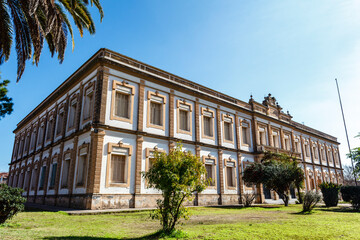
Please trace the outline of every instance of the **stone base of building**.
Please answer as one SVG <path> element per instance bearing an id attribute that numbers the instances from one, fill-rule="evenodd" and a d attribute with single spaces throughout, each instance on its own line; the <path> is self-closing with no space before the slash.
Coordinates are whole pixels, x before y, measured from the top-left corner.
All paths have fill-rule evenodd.
<path id="1" fill-rule="evenodd" d="M 55 206 L 79 209 L 89 209 L 93 210 L 108 209 L 135 208 L 151 208 L 156 207 L 156 200 L 162 197 L 160 194 L 89 194 L 79 194 L 75 195 L 62 195 L 34 196 L 29 196 L 27 202 L 34 203 Z M 192 199 L 193 200 L 183 202 L 185 206 L 198 206 L 221 205 L 231 205 L 240 204 L 239 195 L 235 194 L 225 194 L 221 195 L 217 194 L 199 194 Z"/>

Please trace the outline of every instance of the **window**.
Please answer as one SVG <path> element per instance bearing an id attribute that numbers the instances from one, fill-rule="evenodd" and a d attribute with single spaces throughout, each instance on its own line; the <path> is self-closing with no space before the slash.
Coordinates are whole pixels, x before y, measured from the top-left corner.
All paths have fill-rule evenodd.
<path id="1" fill-rule="evenodd" d="M 40 177 L 39 186 L 39 190 L 43 190 L 44 188 L 45 182 L 46 166 L 42 166 L 41 169 Z"/>
<path id="2" fill-rule="evenodd" d="M 312 151 L 313 149 L 313 154 L 315 159 L 318 159 L 318 154 L 317 147 L 315 146 L 313 146 Z"/>
<path id="3" fill-rule="evenodd" d="M 328 157 L 329 163 L 333 164 L 333 157 L 331 149 L 328 149 Z"/>
<path id="4" fill-rule="evenodd" d="M 85 186 L 85 180 L 86 182 L 85 176 L 86 178 L 87 159 L 87 154 L 81 154 L 78 158 L 77 174 L 76 181 L 76 186 L 80 187 L 81 186 Z"/>
<path id="5" fill-rule="evenodd" d="M 36 130 L 34 130 L 31 135 L 30 146 L 30 150 L 33 150 L 35 146 L 36 138 Z"/>
<path id="6" fill-rule="evenodd" d="M 61 188 L 67 188 L 68 186 L 68 180 L 70 165 L 70 153 L 66 153 L 64 157 L 63 165 L 62 169 L 61 184 Z"/>
<path id="7" fill-rule="evenodd" d="M 223 130 L 224 142 L 233 143 L 233 117 L 228 114 L 222 114 L 223 128 Z"/>
<path id="8" fill-rule="evenodd" d="M 290 140 L 290 136 L 289 135 L 285 135 L 284 140 L 285 145 L 285 149 L 289 151 L 290 150 L 291 150 Z"/>
<path id="9" fill-rule="evenodd" d="M 163 125 L 162 118 L 162 104 L 155 102 L 150 102 L 150 123 L 154 125 L 162 126 Z"/>
<path id="10" fill-rule="evenodd" d="M 321 150 L 321 156 L 322 162 L 326 162 L 326 156 L 324 147 L 322 145 L 320 152 Z"/>
<path id="11" fill-rule="evenodd" d="M 25 155 L 29 149 L 30 134 L 30 132 L 25 138 L 24 151 L 23 149 L 24 155 Z"/>
<path id="12" fill-rule="evenodd" d="M 235 169 L 235 162 L 233 161 L 226 160 L 226 186 L 229 188 L 234 188 L 236 187 L 236 183 L 235 178 L 236 180 Z"/>
<path id="13" fill-rule="evenodd" d="M 15 142 L 14 149 L 13 158 L 16 158 L 18 150 L 19 143 L 16 139 Z"/>
<path id="14" fill-rule="evenodd" d="M 111 182 L 114 183 L 126 183 L 125 177 L 125 173 L 126 157 L 123 155 L 112 155 L 111 158 Z"/>
<path id="15" fill-rule="evenodd" d="M 77 104 L 77 100 L 75 99 L 74 98 L 71 102 L 70 107 L 69 105 L 69 110 L 68 125 L 68 129 L 73 129 L 71 128 L 75 127 L 76 116 Z"/>
<path id="16" fill-rule="evenodd" d="M 24 173 L 22 170 L 19 176 L 19 179 L 17 185 L 18 188 L 22 188 L 23 186 L 22 187 L 23 183 L 23 177 Z"/>
<path id="17" fill-rule="evenodd" d="M 203 156 L 203 161 L 205 165 L 206 173 L 206 178 L 208 181 L 209 187 L 214 188 L 216 188 L 216 169 L 215 171 L 216 163 L 216 158 L 209 155 L 207 156 Z"/>
<path id="18" fill-rule="evenodd" d="M 107 174 L 106 183 L 106 187 L 129 187 L 130 177 L 130 166 L 132 151 L 132 146 L 123 144 L 121 141 L 117 144 L 113 143 L 109 143 L 108 148 Z"/>
<path id="19" fill-rule="evenodd" d="M 305 155 L 307 158 L 310 157 L 310 148 L 308 143 L 306 141 L 305 144 Z"/>
<path id="20" fill-rule="evenodd" d="M 214 111 L 209 109 L 208 107 L 206 108 L 201 107 L 202 119 L 202 138 L 206 138 L 214 140 L 215 139 L 214 132 L 214 115 L 215 115 Z"/>
<path id="21" fill-rule="evenodd" d="M 56 132 L 56 136 L 60 135 L 62 133 L 64 120 L 64 111 L 65 110 L 61 109 L 58 115 L 57 124 Z"/>
<path id="22" fill-rule="evenodd" d="M 23 137 L 20 141 L 18 152 L 18 157 L 21 157 L 23 152 L 23 147 L 24 139 Z"/>
<path id="23" fill-rule="evenodd" d="M 259 128 L 259 135 L 260 141 L 260 145 L 267 145 L 266 134 L 266 129 L 264 128 Z"/>
<path id="24" fill-rule="evenodd" d="M 339 155 L 336 149 L 334 153 L 335 159 L 335 164 L 338 165 L 339 165 Z"/>
<path id="25" fill-rule="evenodd" d="M 113 80 L 112 101 L 111 112 L 110 119 L 114 120 L 118 120 L 127 122 L 132 123 L 133 106 L 133 102 L 135 91 L 135 87 L 131 85 L 124 81 L 120 82 L 120 81 Z"/>
<path id="26" fill-rule="evenodd" d="M 50 189 L 53 189 L 55 185 L 56 176 L 57 168 L 57 164 L 58 163 L 54 162 L 51 167 L 50 183 L 49 186 Z"/>
<path id="27" fill-rule="evenodd" d="M 43 122 L 39 128 L 37 139 L 37 144 L 38 146 L 42 144 L 43 143 L 44 131 L 44 124 Z"/>
<path id="28" fill-rule="evenodd" d="M 245 190 L 250 191 L 254 190 L 254 185 L 250 183 L 245 183 L 244 182 Z M 243 171 L 248 167 L 252 165 L 254 163 L 251 163 L 251 162 L 247 160 L 246 162 L 243 162 Z"/>
<path id="29" fill-rule="evenodd" d="M 46 142 L 47 141 L 51 140 L 53 128 L 53 119 L 51 115 L 50 119 L 47 124 L 46 138 Z"/>
<path id="30" fill-rule="evenodd" d="M 165 130 L 165 112 L 166 96 L 160 94 L 157 90 L 156 92 L 148 91 L 147 112 L 147 127 L 157 128 L 158 129 Z"/>
<path id="31" fill-rule="evenodd" d="M 207 136 L 211 137 L 213 136 L 213 132 L 212 119 L 213 118 L 205 116 L 203 117 L 204 127 L 204 135 Z"/>
<path id="32" fill-rule="evenodd" d="M 87 120 L 90 119 L 93 108 L 93 91 L 92 87 L 89 87 L 85 92 L 84 101 L 83 116 L 83 120 Z"/>
<path id="33" fill-rule="evenodd" d="M 190 134 L 191 136 L 192 126 L 192 104 L 186 102 L 186 100 L 182 100 L 178 99 L 177 102 L 177 132 L 179 133 Z"/>
<path id="34" fill-rule="evenodd" d="M 30 174 L 30 170 L 29 167 L 25 173 L 25 177 L 23 189 L 26 191 L 28 190 L 29 180 Z"/>
<path id="35" fill-rule="evenodd" d="M 245 122 L 243 122 L 241 123 L 241 127 L 242 143 L 244 145 L 250 145 L 250 137 L 249 128 L 249 124 Z"/>
<path id="36" fill-rule="evenodd" d="M 37 176 L 37 167 L 36 167 L 32 170 L 31 179 L 31 190 L 35 190 L 36 189 L 36 185 L 37 179 L 36 180 Z"/>
<path id="37" fill-rule="evenodd" d="M 273 132 L 272 137 L 273 143 L 273 147 L 278 148 L 280 147 L 279 140 L 279 133 L 277 132 Z"/>
<path id="38" fill-rule="evenodd" d="M 299 139 L 296 139 L 295 142 L 295 149 L 297 153 L 301 153 L 300 144 L 300 143 Z"/>

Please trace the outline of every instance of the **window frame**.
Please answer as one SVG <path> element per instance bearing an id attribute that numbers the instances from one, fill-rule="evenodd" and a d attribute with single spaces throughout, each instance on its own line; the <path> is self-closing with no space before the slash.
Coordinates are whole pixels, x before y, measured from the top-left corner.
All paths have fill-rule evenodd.
<path id="1" fill-rule="evenodd" d="M 83 88 L 83 92 L 82 111 L 82 124 L 84 124 L 92 120 L 93 115 L 94 111 L 95 103 L 95 81 L 93 81 L 89 83 Z M 88 115 L 85 119 L 85 102 L 86 98 L 90 95 L 91 95 L 92 105 L 89 106 L 89 117 Z"/>
<path id="2" fill-rule="evenodd" d="M 70 177 L 71 162 L 72 160 L 73 149 L 69 149 L 69 147 L 63 154 L 63 160 L 61 162 L 61 175 L 59 181 L 60 189 L 69 189 Z M 67 182 L 65 187 L 63 184 L 63 179 L 64 169 L 64 165 L 65 161 L 69 161 L 69 165 L 67 171 Z"/>
<path id="3" fill-rule="evenodd" d="M 234 144 L 234 116 L 233 116 L 228 113 L 222 113 L 221 117 L 222 121 L 222 130 L 223 136 L 222 138 L 224 143 Z M 231 135 L 230 133 L 231 139 L 226 139 L 225 134 L 225 123 L 229 123 L 230 125 L 230 129 Z"/>
<path id="4" fill-rule="evenodd" d="M 236 160 L 231 158 L 226 158 L 228 159 L 224 159 L 225 174 L 225 185 L 226 189 L 231 190 L 236 190 L 237 188 L 237 175 L 236 168 L 237 170 Z M 234 184 L 234 186 L 229 186 L 228 183 L 228 176 L 227 168 L 232 168 L 232 176 Z M 234 166 L 229 166 L 229 165 L 233 165 Z"/>
<path id="5" fill-rule="evenodd" d="M 130 186 L 131 164 L 132 150 L 132 146 L 127 144 L 123 144 L 121 140 L 119 143 L 108 143 L 108 154 L 107 158 L 106 177 L 106 181 L 105 186 L 106 188 L 113 187 L 124 187 L 128 188 Z M 115 183 L 111 182 L 111 165 L 112 155 L 120 155 L 125 156 L 125 176 L 126 182 L 124 183 Z M 124 150 L 127 151 L 127 155 L 125 154 L 120 153 L 116 153 L 116 151 L 114 151 L 114 148 L 119 148 Z"/>
<path id="6" fill-rule="evenodd" d="M 271 132 L 272 142 L 273 142 L 272 147 L 280 149 L 281 147 L 281 142 L 280 137 L 281 139 L 280 134 L 280 130 L 276 128 L 271 128 Z M 276 139 L 276 141 L 273 140 Z"/>
<path id="7" fill-rule="evenodd" d="M 56 179 L 57 171 L 59 170 L 58 165 L 58 155 L 56 152 L 56 154 L 52 156 L 52 158 L 49 170 L 48 183 L 48 189 L 50 190 L 54 190 L 56 186 Z M 52 176 L 54 169 L 53 171 L 54 165 L 55 163 L 56 165 L 56 169 L 54 179 L 54 185 L 51 185 L 52 178 L 53 174 Z"/>
<path id="8" fill-rule="evenodd" d="M 79 93 L 75 93 L 70 97 L 69 102 L 67 117 L 67 121 L 66 128 L 67 126 L 67 131 L 70 131 L 76 128 L 78 116 L 79 100 Z M 75 105 L 74 117 L 74 121 L 73 126 L 69 126 L 70 122 L 70 120 L 71 108 Z M 75 104 L 72 103 L 75 102 Z"/>
<path id="9" fill-rule="evenodd" d="M 260 146 L 268 146 L 269 142 L 268 136 L 267 127 L 264 125 L 259 124 L 258 127 L 258 129 L 259 143 Z M 261 133 L 265 134 L 264 135 L 264 138 L 265 142 L 263 145 L 262 140 Z"/>
<path id="10" fill-rule="evenodd" d="M 217 162 L 217 158 L 215 156 L 211 156 L 210 154 L 206 156 L 204 155 L 203 154 L 202 159 L 204 166 L 206 165 L 211 165 L 212 167 L 212 173 L 214 177 L 213 181 L 214 183 L 214 185 L 212 186 L 210 185 L 205 188 L 208 189 L 217 189 L 217 168 L 216 170 Z M 206 161 L 207 160 L 212 160 L 213 162 L 213 164 L 207 164 Z"/>
<path id="11" fill-rule="evenodd" d="M 192 122 L 193 106 L 192 104 L 187 102 L 185 99 L 181 100 L 182 99 L 177 99 L 176 104 L 177 110 L 176 108 L 177 114 L 177 133 L 186 134 L 192 136 Z M 180 111 L 187 111 L 188 113 L 188 119 L 187 119 L 189 126 L 189 130 L 184 130 L 180 128 L 181 124 L 180 119 L 181 121 L 180 115 Z M 181 105 L 188 107 L 188 110 L 182 109 L 181 110 Z"/>
<path id="12" fill-rule="evenodd" d="M 135 86 L 131 85 L 127 82 L 124 79 L 123 81 L 113 80 L 112 87 L 111 103 L 110 120 L 118 120 L 124 122 L 133 123 L 133 115 L 134 111 L 133 110 L 134 106 Z M 118 92 L 129 96 L 129 106 L 128 110 L 129 118 L 120 117 L 115 115 L 115 109 L 116 93 Z M 126 93 L 125 91 L 121 91 L 118 87 L 124 88 L 128 88 L 130 93 Z"/>
<path id="13" fill-rule="evenodd" d="M 166 121 L 165 123 L 166 117 L 166 108 L 165 110 L 166 102 L 166 96 L 161 94 L 157 91 L 154 92 L 150 90 L 148 90 L 147 95 L 147 123 L 146 127 L 149 128 L 154 128 L 159 129 L 165 131 Z M 159 117 L 162 119 L 162 125 L 158 125 L 151 123 L 151 102 L 154 102 L 162 105 L 162 116 Z M 162 98 L 162 103 L 157 102 L 152 99 L 152 97 Z"/>
<path id="14" fill-rule="evenodd" d="M 241 120 L 240 121 L 240 126 L 241 130 L 240 128 L 241 140 L 241 145 L 243 146 L 250 147 L 251 145 L 250 129 L 250 125 L 251 126 L 249 121 L 244 119 L 243 119 Z M 246 128 L 246 138 L 248 142 L 249 143 L 244 143 L 243 139 L 244 139 L 243 133 L 244 134 L 243 128 Z"/>
<path id="15" fill-rule="evenodd" d="M 55 138 L 61 136 L 62 136 L 62 135 L 64 131 L 65 115 L 65 110 L 64 103 L 61 103 L 59 107 L 57 113 L 56 119 L 56 123 Z M 62 115 L 62 125 L 59 133 L 58 134 L 59 124 L 60 115 Z"/>
<path id="16" fill-rule="evenodd" d="M 38 131 L 37 134 L 36 145 L 35 149 L 36 149 L 44 144 L 45 140 L 45 136 L 46 124 L 45 126 L 46 121 L 46 117 L 44 117 L 40 120 L 39 125 L 37 131 Z M 42 134 L 40 130 L 42 129 Z"/>
<path id="17" fill-rule="evenodd" d="M 215 111 L 211 109 L 208 108 L 210 107 L 201 107 L 201 136 L 204 140 L 205 139 L 215 140 Z M 214 136 L 209 136 L 205 134 L 204 121 L 204 117 L 207 117 L 211 119 L 212 129 L 209 129 L 212 131 L 212 135 Z M 206 116 L 203 114 L 206 112 L 212 115 L 212 117 Z"/>
<path id="18" fill-rule="evenodd" d="M 55 129 L 54 129 L 56 121 L 55 114 L 55 110 L 51 110 L 48 115 L 46 123 L 45 135 L 44 139 L 44 143 L 45 145 L 50 142 L 51 142 L 53 138 L 55 133 Z M 51 131 L 48 140 L 48 132 L 50 121 L 51 123 Z"/>
<path id="19" fill-rule="evenodd" d="M 78 146 L 78 151 L 76 161 L 76 167 L 75 180 L 74 185 L 75 183 L 75 188 L 85 188 L 87 184 L 88 173 L 89 163 L 89 159 L 90 155 L 89 150 L 89 145 L 91 144 L 84 142 L 79 148 Z M 83 176 L 84 180 L 82 184 L 78 184 L 78 179 L 79 163 L 80 157 L 84 155 L 86 155 L 85 160 L 85 164 L 83 171 Z M 85 152 L 86 153 L 82 153 L 83 148 Z"/>

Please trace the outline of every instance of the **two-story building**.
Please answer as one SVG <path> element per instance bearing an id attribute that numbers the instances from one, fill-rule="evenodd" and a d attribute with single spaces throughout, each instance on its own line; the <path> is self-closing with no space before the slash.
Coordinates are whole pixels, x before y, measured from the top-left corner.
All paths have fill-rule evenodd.
<path id="1" fill-rule="evenodd" d="M 15 135 L 14 148 L 9 170 L 9 186 L 22 187 L 29 202 L 88 209 L 124 208 L 131 207 L 137 208 L 154 206 L 160 192 L 148 187 L 141 173 L 150 167 L 154 150 L 166 152 L 174 148 L 176 142 L 182 142 L 184 150 L 193 152 L 205 165 L 208 175 L 214 180 L 203 193 L 197 195 L 192 205 L 239 204 L 241 194 L 245 192 L 255 192 L 258 196 L 257 201 L 262 202 L 277 199 L 277 195 L 260 186 L 245 185 L 241 178 L 243 168 L 255 161 L 259 161 L 264 151 L 283 152 L 297 156 L 305 172 L 306 190 L 317 189 L 318 184 L 324 181 L 341 183 L 343 178 L 337 138 L 293 121 L 290 113 L 284 113 L 274 97 L 269 94 L 262 103 L 256 101 L 251 97 L 247 103 L 107 49 L 101 49 L 86 62 L 22 120 L 14 131 Z"/>

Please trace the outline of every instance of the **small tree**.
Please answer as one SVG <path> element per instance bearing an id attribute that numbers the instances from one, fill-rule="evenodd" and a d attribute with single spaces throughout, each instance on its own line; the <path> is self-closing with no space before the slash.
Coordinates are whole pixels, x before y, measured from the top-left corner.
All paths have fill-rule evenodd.
<path id="1" fill-rule="evenodd" d="M 6 220 L 10 219 L 16 214 L 19 212 L 24 210 L 24 204 L 27 200 L 21 195 L 23 191 L 23 190 L 19 188 L 14 188 L 10 187 L 5 184 L 0 184 L 0 224 L 3 224 Z"/>
<path id="2" fill-rule="evenodd" d="M 285 154 L 279 153 L 265 152 L 264 156 L 260 163 L 255 163 L 246 168 L 244 172 L 243 179 L 246 183 L 259 184 L 264 184 L 266 188 L 270 189 L 275 191 L 284 202 L 285 206 L 288 206 L 289 200 L 289 192 L 291 187 L 299 187 L 303 185 L 304 178 L 304 174 L 302 169 L 298 165 L 296 160 L 292 157 Z"/>
<path id="3" fill-rule="evenodd" d="M 188 152 L 182 151 L 182 145 L 178 144 L 175 149 L 171 150 L 169 154 L 161 153 L 155 150 L 152 166 L 148 171 L 143 174 L 148 184 L 148 186 L 161 191 L 163 199 L 158 199 L 157 204 L 158 208 L 152 215 L 153 218 L 160 220 L 163 232 L 167 234 L 171 233 L 175 230 L 175 226 L 182 217 L 186 219 L 188 215 L 187 209 L 183 205 L 184 200 L 191 200 L 195 192 L 200 193 L 206 188 L 207 182 L 205 176 L 206 171 L 205 167 L 201 161 L 189 151 Z"/>

